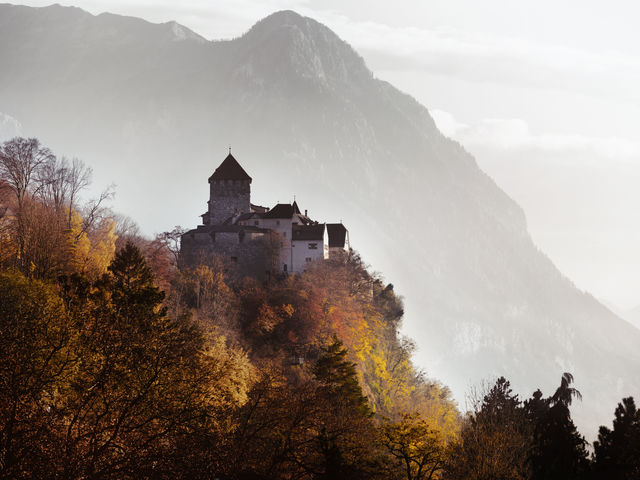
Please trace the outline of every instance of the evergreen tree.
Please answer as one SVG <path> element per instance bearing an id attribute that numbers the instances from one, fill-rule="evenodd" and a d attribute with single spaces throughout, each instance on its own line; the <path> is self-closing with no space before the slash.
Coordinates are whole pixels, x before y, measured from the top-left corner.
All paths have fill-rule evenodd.
<path id="1" fill-rule="evenodd" d="M 334 336 L 332 342 L 323 349 L 323 353 L 314 367 L 313 372 L 317 379 L 322 383 L 329 394 L 344 401 L 351 407 L 357 410 L 364 416 L 371 416 L 372 412 L 369 406 L 367 397 L 363 395 L 362 390 L 358 381 L 357 371 L 354 364 L 347 359 L 348 352 L 339 339 Z"/>
<path id="2" fill-rule="evenodd" d="M 374 432 L 370 418 L 373 414 L 369 406 L 367 397 L 363 395 L 359 382 L 355 365 L 347 359 L 348 352 L 339 339 L 334 336 L 330 344 L 326 346 L 313 368 L 313 373 L 319 383 L 316 400 L 321 407 L 316 420 L 318 426 L 316 439 L 318 458 L 310 462 L 317 464 L 313 469 L 319 478 L 328 479 L 343 479 L 370 478 L 371 474 L 365 472 L 366 456 L 372 452 L 371 444 L 367 445 L 363 442 L 369 435 L 374 442 Z M 314 455 L 308 457 L 313 459 Z"/>
<path id="3" fill-rule="evenodd" d="M 604 426 L 600 427 L 598 438 L 594 443 L 594 477 L 603 480 L 630 480 L 640 478 L 640 413 L 637 409 L 633 397 L 623 399 L 616 407 L 612 430 Z"/>
<path id="4" fill-rule="evenodd" d="M 150 324 L 166 316 L 166 308 L 161 306 L 165 294 L 155 285 L 153 273 L 139 249 L 131 243 L 127 243 L 118 253 L 108 268 L 109 275 L 105 275 L 103 282 L 109 286 L 116 315 L 122 319 L 131 323 L 135 322 Z"/>
<path id="5" fill-rule="evenodd" d="M 201 367 L 202 336 L 186 318 L 169 318 L 161 302 L 165 295 L 155 286 L 153 276 L 144 258 L 135 246 L 129 245 L 119 251 L 104 277 L 87 291 L 78 280 L 69 279 L 64 286 L 67 305 L 75 305 L 74 317 L 80 333 L 76 354 L 82 360 L 68 390 L 64 392 L 66 417 L 70 419 L 65 434 L 60 459 L 64 478 L 104 478 L 158 475 L 156 465 L 168 470 L 167 461 L 171 455 L 173 442 L 184 428 L 194 428 L 193 419 L 202 414 L 199 402 L 208 379 Z M 73 298 L 77 295 L 88 295 L 88 298 Z"/>
<path id="6" fill-rule="evenodd" d="M 459 440 L 451 445 L 444 476 L 452 480 L 526 480 L 530 478 L 528 455 L 531 445 L 530 427 L 525 417 L 521 402 L 511 389 L 510 384 L 504 377 L 500 377 L 493 386 L 475 406 L 475 410 L 465 422 L 462 427 Z"/>
<path id="7" fill-rule="evenodd" d="M 585 440 L 579 433 L 571 418 L 569 408 L 574 398 L 581 398 L 580 392 L 571 386 L 574 377 L 569 373 L 563 373 L 560 386 L 549 399 L 543 399 L 540 391 L 535 392 L 533 398 L 525 403 L 525 407 L 528 417 L 534 426 L 534 444 L 531 456 L 531 463 L 534 480 L 567 480 L 583 478 L 588 470 L 589 466 Z"/>

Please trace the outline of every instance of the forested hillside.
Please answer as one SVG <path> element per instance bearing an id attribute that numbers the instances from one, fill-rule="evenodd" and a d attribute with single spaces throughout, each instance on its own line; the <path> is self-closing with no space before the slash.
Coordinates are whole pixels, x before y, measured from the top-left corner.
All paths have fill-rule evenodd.
<path id="1" fill-rule="evenodd" d="M 379 440 L 382 427 L 391 427 L 411 412 L 412 424 L 434 439 L 430 446 L 434 466 L 441 467 L 447 442 L 456 437 L 460 416 L 447 388 L 422 376 L 411 364 L 412 343 L 398 336 L 404 307 L 391 286 L 370 273 L 355 253 L 347 261 L 318 263 L 304 273 L 263 283 L 234 275 L 233 267 L 212 256 L 196 267 L 179 269 L 171 231 L 150 241 L 136 234 L 132 222 L 120 220 L 105 207 L 106 193 L 96 201 L 80 201 L 81 192 L 89 185 L 91 170 L 81 162 L 59 159 L 33 139 L 14 139 L 0 148 L 1 213 L 0 330 L 0 470 L 3 478 L 294 478 L 339 475 L 343 478 L 389 478 L 402 471 L 391 449 Z"/>
<path id="2" fill-rule="evenodd" d="M 140 236 L 133 221 L 114 215 L 106 206 L 109 190 L 90 202 L 81 199 L 91 180 L 91 169 L 78 160 L 59 159 L 35 139 L 16 138 L 0 146 L 0 478 L 129 479 L 317 479 L 585 479 L 636 478 L 640 467 L 640 417 L 632 397 L 625 398 L 616 410 L 612 430 L 602 426 L 592 456 L 572 420 L 569 407 L 581 396 L 567 372 L 553 395 L 545 398 L 539 389 L 523 403 L 504 377 L 472 391 L 470 410 L 462 417 L 445 386 L 421 374 L 411 363 L 412 341 L 398 336 L 404 309 L 392 286 L 373 274 L 354 251 L 346 259 L 316 262 L 303 273 L 264 281 L 238 276 L 233 267 L 214 255 L 189 268 L 181 266 L 174 230 L 150 239 Z"/>
<path id="3" fill-rule="evenodd" d="M 597 426 L 609 417 L 608 406 L 624 395 L 639 395 L 640 331 L 616 316 L 565 278 L 531 240 L 523 211 L 479 167 L 464 147 L 440 134 L 427 108 L 374 75 L 357 52 L 326 26 L 290 11 L 278 12 L 256 23 L 249 31 L 233 40 L 209 41 L 175 23 L 153 24 L 141 19 L 110 14 L 93 15 L 80 9 L 54 5 L 42 9 L 0 4 L 0 113 L 6 133 L 22 128 L 23 134 L 37 136 L 61 153 L 90 160 L 101 185 L 116 182 L 119 191 L 113 205 L 135 218 L 145 233 L 159 232 L 175 225 L 194 226 L 207 198 L 207 179 L 230 143 L 252 178 L 253 203 L 270 204 L 299 197 L 314 218 L 342 218 L 359 253 L 392 280 L 405 299 L 405 330 L 417 341 L 416 361 L 447 383 L 461 403 L 468 386 L 490 375 L 511 377 L 515 391 L 524 396 L 539 386 L 550 391 L 564 371 L 574 372 L 586 396 L 575 412 L 580 424 L 594 439 Z"/>

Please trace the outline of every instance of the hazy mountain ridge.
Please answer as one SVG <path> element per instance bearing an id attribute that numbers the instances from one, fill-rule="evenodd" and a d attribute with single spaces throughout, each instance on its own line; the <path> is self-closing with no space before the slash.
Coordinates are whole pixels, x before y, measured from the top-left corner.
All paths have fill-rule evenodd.
<path id="1" fill-rule="evenodd" d="M 58 151 L 80 156 L 95 167 L 99 180 L 118 182 L 119 208 L 134 217 L 148 230 L 195 225 L 207 199 L 206 178 L 221 159 L 229 142 L 253 180 L 254 202 L 270 204 L 297 193 L 300 205 L 321 221 L 343 216 L 355 247 L 407 297 L 409 332 L 419 340 L 425 364 L 460 396 L 467 384 L 493 374 L 506 374 L 524 394 L 538 386 L 551 390 L 564 370 L 571 370 L 586 399 L 583 418 L 605 422 L 622 395 L 639 394 L 640 332 L 618 318 L 589 295 L 578 291 L 531 242 L 522 210 L 480 170 L 472 156 L 457 143 L 442 136 L 425 107 L 385 82 L 374 78 L 361 57 L 325 26 L 289 11 L 267 16 L 241 37 L 231 41 L 209 42 L 175 23 L 156 25 L 142 20 L 108 14 L 94 16 L 75 8 L 55 6 L 39 9 L 1 5 L 0 10 L 0 59 L 5 67 L 0 74 L 0 110 L 22 122 L 24 134 L 35 135 Z M 188 41 L 176 41 L 176 30 Z"/>
<path id="2" fill-rule="evenodd" d="M 619 317 L 625 320 L 640 330 L 640 306 L 636 306 L 629 309 L 625 309 L 618 306 L 606 300 L 600 299 L 601 303 L 606 306 L 609 310 Z"/>

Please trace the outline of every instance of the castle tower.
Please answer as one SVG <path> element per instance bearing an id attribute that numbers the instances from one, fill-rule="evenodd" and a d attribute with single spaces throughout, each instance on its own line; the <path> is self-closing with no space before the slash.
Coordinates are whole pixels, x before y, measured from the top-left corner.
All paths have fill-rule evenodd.
<path id="1" fill-rule="evenodd" d="M 205 224 L 216 225 L 221 224 L 230 217 L 237 214 L 250 212 L 250 190 L 251 178 L 232 155 L 230 151 L 229 154 L 208 179 L 210 186 L 210 198 L 208 202 L 208 219 L 205 215 L 203 219 Z"/>

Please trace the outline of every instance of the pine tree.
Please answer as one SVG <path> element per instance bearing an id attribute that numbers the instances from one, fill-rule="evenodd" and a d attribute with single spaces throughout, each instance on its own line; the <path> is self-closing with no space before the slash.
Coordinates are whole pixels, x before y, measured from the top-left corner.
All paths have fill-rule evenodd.
<path id="1" fill-rule="evenodd" d="M 623 399 L 616 407 L 612 430 L 604 426 L 600 427 L 598 438 L 594 443 L 594 466 L 595 478 L 606 480 L 630 480 L 640 478 L 640 413 L 637 409 L 633 397 Z"/>
<path id="2" fill-rule="evenodd" d="M 76 313 L 81 336 L 78 346 L 78 355 L 82 362 L 73 381 L 73 387 L 66 395 L 66 409 L 72 422 L 66 434 L 64 455 L 65 475 L 71 477 L 95 478 L 110 475 L 114 470 L 142 476 L 150 475 L 154 468 L 168 457 L 170 440 L 199 413 L 199 397 L 206 384 L 206 376 L 199 372 L 202 337 L 186 318 L 169 318 L 162 304 L 164 294 L 155 286 L 153 275 L 140 251 L 134 245 L 129 244 L 118 252 L 103 278 L 90 289 L 87 300 L 68 298 L 67 303 L 80 305 Z M 74 289 L 68 282 L 67 295 L 88 293 L 85 289 Z"/>
<path id="3" fill-rule="evenodd" d="M 372 412 L 369 406 L 367 397 L 362 394 L 355 365 L 347 359 L 348 351 L 336 336 L 323 350 L 312 371 L 319 384 L 315 395 L 317 404 L 320 408 L 314 421 L 316 432 L 316 452 L 309 455 L 310 464 L 320 479 L 344 479 L 371 478 L 371 472 L 367 473 L 365 467 L 367 453 L 362 448 L 369 450 L 370 446 L 365 445 L 364 439 L 371 436 L 371 443 L 374 443 L 374 432 L 371 420 Z"/>
<path id="4" fill-rule="evenodd" d="M 369 406 L 367 397 L 363 395 L 362 390 L 358 381 L 358 377 L 355 365 L 347 359 L 348 351 L 337 337 L 333 337 L 332 342 L 323 349 L 323 354 L 318 360 L 313 370 L 314 376 L 324 385 L 326 390 L 332 395 L 346 401 L 348 405 L 359 411 L 363 416 L 371 416 L 372 412 Z"/>
<path id="5" fill-rule="evenodd" d="M 517 395 L 513 393 L 509 381 L 501 376 L 475 406 L 475 410 L 463 425 L 460 434 L 460 439 L 451 446 L 449 459 L 446 469 L 446 478 L 453 480 L 527 480 L 531 477 L 527 456 L 531 446 L 530 426 L 526 419 L 522 404 Z"/>
<path id="6" fill-rule="evenodd" d="M 534 446 L 531 456 L 531 462 L 534 480 L 569 480 L 583 478 L 589 467 L 588 457 L 585 439 L 579 433 L 571 418 L 569 407 L 575 397 L 581 399 L 580 391 L 570 386 L 573 382 L 573 376 L 569 373 L 564 373 L 561 379 L 561 384 L 550 398 L 544 399 L 539 391 L 535 393 L 533 398 L 526 403 L 527 414 L 534 425 Z"/>
<path id="7" fill-rule="evenodd" d="M 150 322 L 166 316 L 166 309 L 160 306 L 166 295 L 155 285 L 153 274 L 145 259 L 138 248 L 131 243 L 127 243 L 116 255 L 108 270 L 110 274 L 105 276 L 105 280 L 109 285 L 112 295 L 112 299 L 118 315 L 131 322 Z"/>

